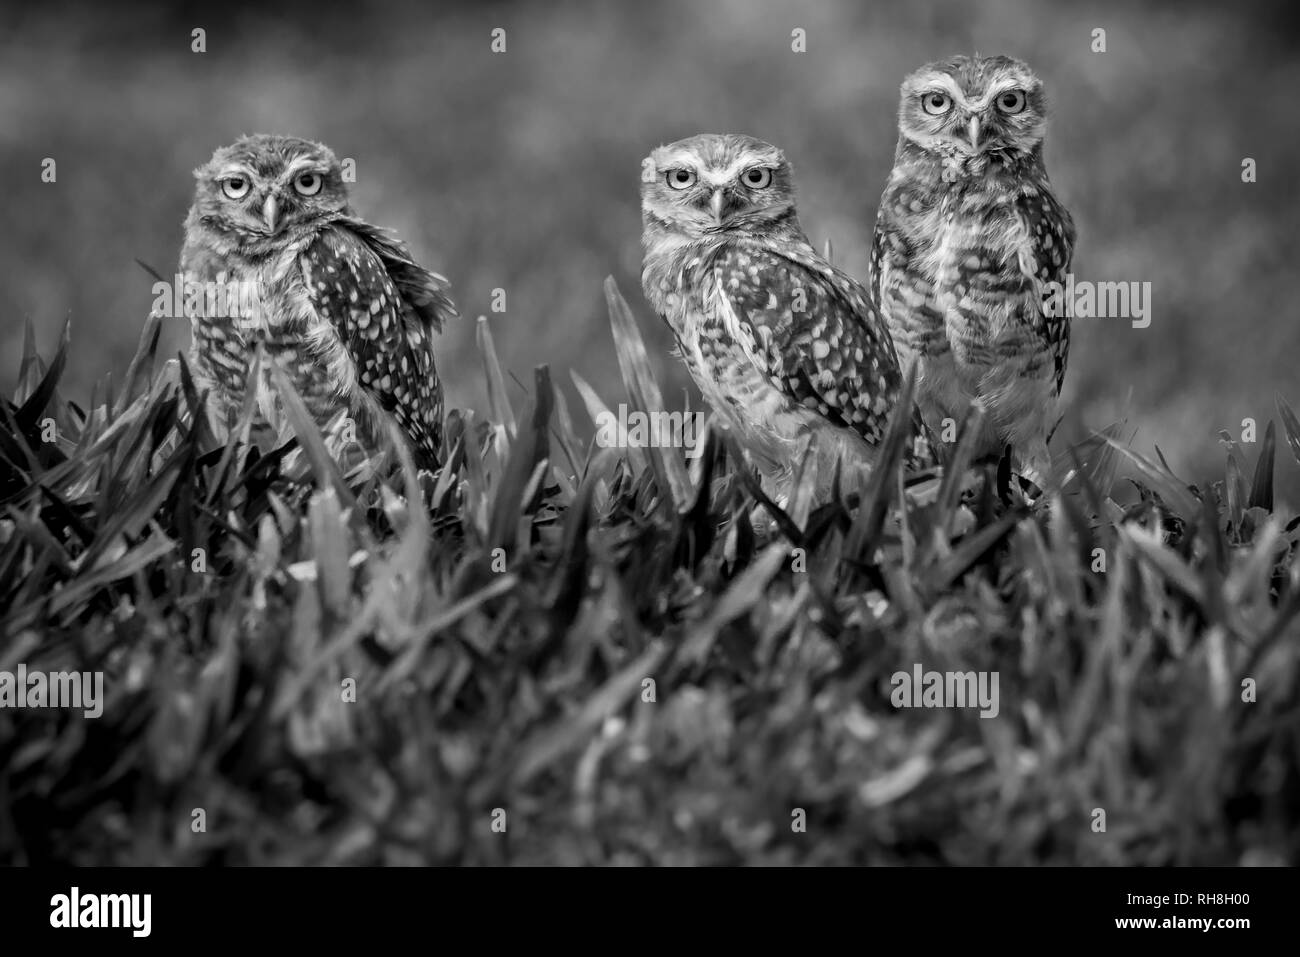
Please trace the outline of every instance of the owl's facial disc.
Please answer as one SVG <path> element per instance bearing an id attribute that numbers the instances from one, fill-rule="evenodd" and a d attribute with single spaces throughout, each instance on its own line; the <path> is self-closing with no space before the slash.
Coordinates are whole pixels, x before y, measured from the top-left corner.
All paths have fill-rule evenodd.
<path id="1" fill-rule="evenodd" d="M 763 232 L 777 227 L 773 224 L 794 217 L 794 190 L 791 170 L 782 153 L 774 146 L 742 134 L 700 134 L 656 149 L 642 164 L 642 207 L 646 222 L 694 239 L 704 239 L 724 233 Z"/>
<path id="2" fill-rule="evenodd" d="M 300 157 L 284 167 L 261 172 L 243 163 L 222 167 L 215 175 L 217 197 L 223 208 L 222 221 L 238 232 L 270 237 L 277 235 L 291 225 L 301 225 L 342 208 L 344 204 L 340 190 L 326 188 L 330 181 L 330 168 L 313 157 Z"/>
<path id="3" fill-rule="evenodd" d="M 679 225 L 689 227 L 692 232 L 710 232 L 728 228 L 743 220 L 765 218 L 769 210 L 774 215 L 784 209 L 786 204 L 780 197 L 769 195 L 776 171 L 770 166 L 752 163 L 726 169 L 706 168 L 701 170 L 685 165 L 675 165 L 661 172 L 658 177 L 660 189 L 674 211 L 672 217 Z"/>
<path id="4" fill-rule="evenodd" d="M 692 159 L 672 158 L 657 170 L 655 189 L 665 201 L 666 210 L 673 221 L 692 232 L 703 232 L 724 227 L 731 218 L 746 207 L 748 199 L 723 172 L 709 167 L 697 168 Z"/>
<path id="5" fill-rule="evenodd" d="M 1000 67 L 972 78 L 950 64 L 941 68 L 925 68 L 904 82 L 900 119 L 902 134 L 928 151 L 967 157 L 996 152 L 1015 155 L 1029 152 L 1041 142 L 1044 130 L 1044 108 L 1040 83 L 1030 72 L 1018 67 Z"/>
<path id="6" fill-rule="evenodd" d="M 343 167 L 327 147 L 294 137 L 255 134 L 215 151 L 210 161 L 194 171 L 198 183 L 192 215 L 205 226 L 225 234 L 229 240 L 259 255 L 266 250 L 266 239 L 318 228 L 321 222 L 348 211 L 348 199 Z"/>

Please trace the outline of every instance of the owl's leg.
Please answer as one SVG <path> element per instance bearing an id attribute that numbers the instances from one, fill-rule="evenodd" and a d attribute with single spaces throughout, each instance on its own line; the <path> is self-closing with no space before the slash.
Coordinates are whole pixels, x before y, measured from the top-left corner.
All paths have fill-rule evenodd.
<path id="1" fill-rule="evenodd" d="M 860 493 L 866 487 L 879 452 L 854 432 L 843 428 L 822 426 L 818 431 L 816 448 L 818 483 L 814 505 L 821 505 L 831 500 L 838 469 L 840 495 L 846 496 L 856 492 Z"/>
<path id="2" fill-rule="evenodd" d="M 757 468 L 762 490 L 776 505 L 784 510 L 787 506 L 794 488 L 794 466 L 781 466 L 765 460 L 760 461 L 750 456 L 748 460 L 751 467 Z"/>
<path id="3" fill-rule="evenodd" d="M 783 511 L 787 510 L 792 490 L 792 472 L 776 472 L 760 467 L 747 455 L 746 460 L 741 467 L 755 469 L 758 473 L 760 488 L 776 507 Z M 751 516 L 751 525 L 756 534 L 763 537 L 773 537 L 779 533 L 779 526 L 774 515 L 765 506 L 757 505 Z"/>
<path id="4" fill-rule="evenodd" d="M 963 371 L 950 351 L 943 351 L 924 357 L 918 366 L 916 401 L 918 409 L 935 442 L 942 448 L 950 450 L 958 439 L 961 427 L 969 411 L 973 394 Z"/>
<path id="5" fill-rule="evenodd" d="M 227 419 L 215 410 L 211 402 L 205 404 L 200 413 L 206 421 L 210 433 L 218 446 L 224 446 L 229 443 L 231 430 Z"/>
<path id="6" fill-rule="evenodd" d="M 1009 363 L 993 370 L 984 377 L 981 387 L 992 421 L 1002 442 L 1012 446 L 1013 453 L 1012 464 L 1015 471 L 1044 490 L 1051 470 L 1051 461 L 1047 446 L 1047 437 L 1055 415 L 1055 386 L 1048 367 Z"/>
<path id="7" fill-rule="evenodd" d="M 1017 465 L 1017 470 L 1023 477 L 1037 486 L 1039 490 L 1046 490 L 1051 469 L 1051 461 L 1049 452 L 1045 441 L 1040 441 L 1023 451 L 1014 461 Z"/>
<path id="8" fill-rule="evenodd" d="M 1009 431 L 1013 452 L 1013 465 L 1020 474 L 1043 490 L 1047 489 L 1047 481 L 1051 471 L 1051 459 L 1046 440 L 1051 425 L 1054 407 L 1049 397 L 1044 397 L 1043 403 L 1032 416 L 1027 416 L 1019 420 Z"/>
<path id="9" fill-rule="evenodd" d="M 786 443 L 789 449 L 780 460 L 769 459 L 769 469 L 774 491 L 773 497 L 783 509 L 792 504 L 797 491 L 799 507 L 815 508 L 831 500 L 838 474 L 840 494 L 845 495 L 860 490 L 867 482 L 876 451 L 851 430 L 828 426 L 814 421 L 794 441 Z M 800 479 L 796 488 L 796 475 Z"/>
<path id="10" fill-rule="evenodd" d="M 322 412 L 316 413 L 325 445 L 332 458 L 337 461 L 345 474 L 357 469 L 357 477 L 369 477 L 373 468 L 387 464 L 387 456 L 372 458 L 371 430 L 368 425 L 358 421 L 358 417 L 352 409 L 344 406 L 329 414 Z"/>

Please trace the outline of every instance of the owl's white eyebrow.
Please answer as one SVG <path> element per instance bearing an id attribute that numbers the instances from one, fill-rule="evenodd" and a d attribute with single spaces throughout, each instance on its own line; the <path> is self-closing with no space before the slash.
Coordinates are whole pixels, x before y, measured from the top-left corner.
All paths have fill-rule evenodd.
<path id="1" fill-rule="evenodd" d="M 740 158 L 723 169 L 697 167 L 696 158 L 690 154 L 676 154 L 662 158 L 656 165 L 659 174 L 674 169 L 683 168 L 695 171 L 703 183 L 719 186 L 731 182 L 740 172 L 753 167 L 762 167 L 776 171 L 779 167 L 779 161 L 772 159 L 749 157 Z"/>
<path id="2" fill-rule="evenodd" d="M 664 172 L 673 169 L 680 168 L 695 169 L 695 160 L 690 154 L 680 153 L 662 157 L 657 161 L 656 165 L 658 172 Z"/>
<path id="3" fill-rule="evenodd" d="M 951 76 L 940 73 L 926 75 L 919 84 L 921 97 L 937 88 L 941 88 L 952 96 L 955 101 L 960 102 L 964 101 L 964 95 Z"/>
<path id="4" fill-rule="evenodd" d="M 768 165 L 758 161 L 753 157 L 745 157 L 735 161 L 722 170 L 711 170 L 705 171 L 705 178 L 716 185 L 721 185 L 730 182 L 744 170 L 755 166 Z"/>
<path id="5" fill-rule="evenodd" d="M 992 102 L 1000 95 L 1008 90 L 1025 88 L 1022 82 L 1014 78 L 1008 78 L 989 88 L 982 97 L 969 100 L 961 99 L 962 104 L 969 108 L 982 109 Z"/>
<path id="6" fill-rule="evenodd" d="M 311 157 L 300 157 L 289 164 L 286 171 L 286 176 L 291 176 L 305 169 L 312 169 L 319 172 L 325 172 L 329 168 L 319 160 Z"/>
<path id="7" fill-rule="evenodd" d="M 229 166 L 222 169 L 217 178 L 219 180 L 237 176 L 242 176 L 250 178 L 255 178 L 255 172 L 246 166 Z"/>

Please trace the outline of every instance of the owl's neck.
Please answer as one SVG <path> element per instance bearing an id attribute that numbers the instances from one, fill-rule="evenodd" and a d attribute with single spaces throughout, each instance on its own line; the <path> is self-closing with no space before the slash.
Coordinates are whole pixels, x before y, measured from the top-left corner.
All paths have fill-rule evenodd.
<path id="1" fill-rule="evenodd" d="M 192 210 L 186 221 L 187 233 L 202 239 L 202 245 L 212 249 L 225 258 L 255 264 L 279 257 L 288 249 L 296 249 L 312 241 L 320 231 L 344 216 L 337 214 L 291 225 L 275 235 L 267 235 L 226 225 Z"/>
<path id="2" fill-rule="evenodd" d="M 952 183 L 975 178 L 998 177 L 1018 178 L 1043 173 L 1044 166 L 1041 142 L 1028 152 L 1009 153 L 1000 149 L 965 157 L 927 149 L 905 136 L 900 136 L 895 153 L 895 169 L 907 169 L 912 178 L 932 179 L 936 182 Z"/>
<path id="3" fill-rule="evenodd" d="M 699 231 L 686 229 L 648 213 L 643 216 L 643 248 L 647 258 L 673 251 L 681 251 L 694 255 L 715 250 L 729 243 L 741 240 L 788 242 L 806 240 L 796 213 L 792 207 L 774 219 L 744 219 L 720 228 Z"/>
<path id="4" fill-rule="evenodd" d="M 739 243 L 760 243 L 778 249 L 802 246 L 815 253 L 800 224 L 794 210 L 790 209 L 779 218 L 696 234 L 685 231 L 648 214 L 643 217 L 643 288 L 652 305 L 662 314 L 666 311 L 665 294 L 676 287 L 693 271 L 707 268 L 716 256 Z"/>
<path id="5" fill-rule="evenodd" d="M 643 236 L 644 266 L 646 271 L 678 272 L 690 260 L 707 261 L 730 245 L 745 241 L 784 245 L 809 243 L 792 207 L 777 218 L 754 221 L 743 221 L 727 227 L 699 232 L 686 230 L 648 214 L 643 217 Z"/>

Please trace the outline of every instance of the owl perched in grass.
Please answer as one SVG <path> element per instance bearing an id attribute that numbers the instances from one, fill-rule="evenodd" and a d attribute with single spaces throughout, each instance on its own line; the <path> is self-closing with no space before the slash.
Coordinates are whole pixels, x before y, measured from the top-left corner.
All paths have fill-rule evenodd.
<path id="1" fill-rule="evenodd" d="M 1047 283 L 1066 281 L 1075 241 L 1074 223 L 1049 184 L 1042 153 L 1047 111 L 1041 82 L 1025 64 L 1007 57 L 959 57 L 925 66 L 906 78 L 902 86 L 895 164 L 882 197 L 872 251 L 873 299 L 887 321 L 902 362 L 918 361 L 918 403 L 930 429 L 941 433 L 945 417 L 960 423 L 976 399 L 986 410 L 976 455 L 998 455 L 1007 444 L 1013 448 L 1013 464 L 1025 477 L 1041 484 L 1050 464 L 1046 445 L 1065 371 L 1069 342 L 1069 320 L 1046 314 Z"/>
<path id="2" fill-rule="evenodd" d="M 819 475 L 828 483 L 837 458 L 844 462 L 846 489 L 872 464 L 900 392 L 901 372 L 887 332 L 862 286 L 818 254 L 804 233 L 797 218 L 792 168 L 779 148 L 745 135 L 702 134 L 658 148 L 642 164 L 643 288 L 650 303 L 674 331 L 681 357 L 714 413 L 729 426 L 777 495 L 787 495 L 793 470 L 811 439 L 816 439 Z"/>
<path id="3" fill-rule="evenodd" d="M 244 402 L 252 362 L 259 345 L 281 367 L 326 435 L 357 439 L 367 452 L 387 450 L 390 418 L 400 427 L 418 464 L 435 468 L 440 454 L 443 398 L 434 363 L 432 336 L 455 311 L 445 291 L 446 281 L 415 263 L 404 245 L 352 214 L 340 164 L 328 147 L 293 137 L 256 134 L 217 150 L 209 162 L 195 171 L 197 191 L 186 221 L 181 266 L 187 289 L 205 289 L 198 308 L 191 310 L 192 343 L 190 359 L 198 387 L 208 390 L 210 411 L 217 426 L 228 426 Z M 265 362 L 255 395 L 262 419 L 278 428 L 284 408 Z"/>

